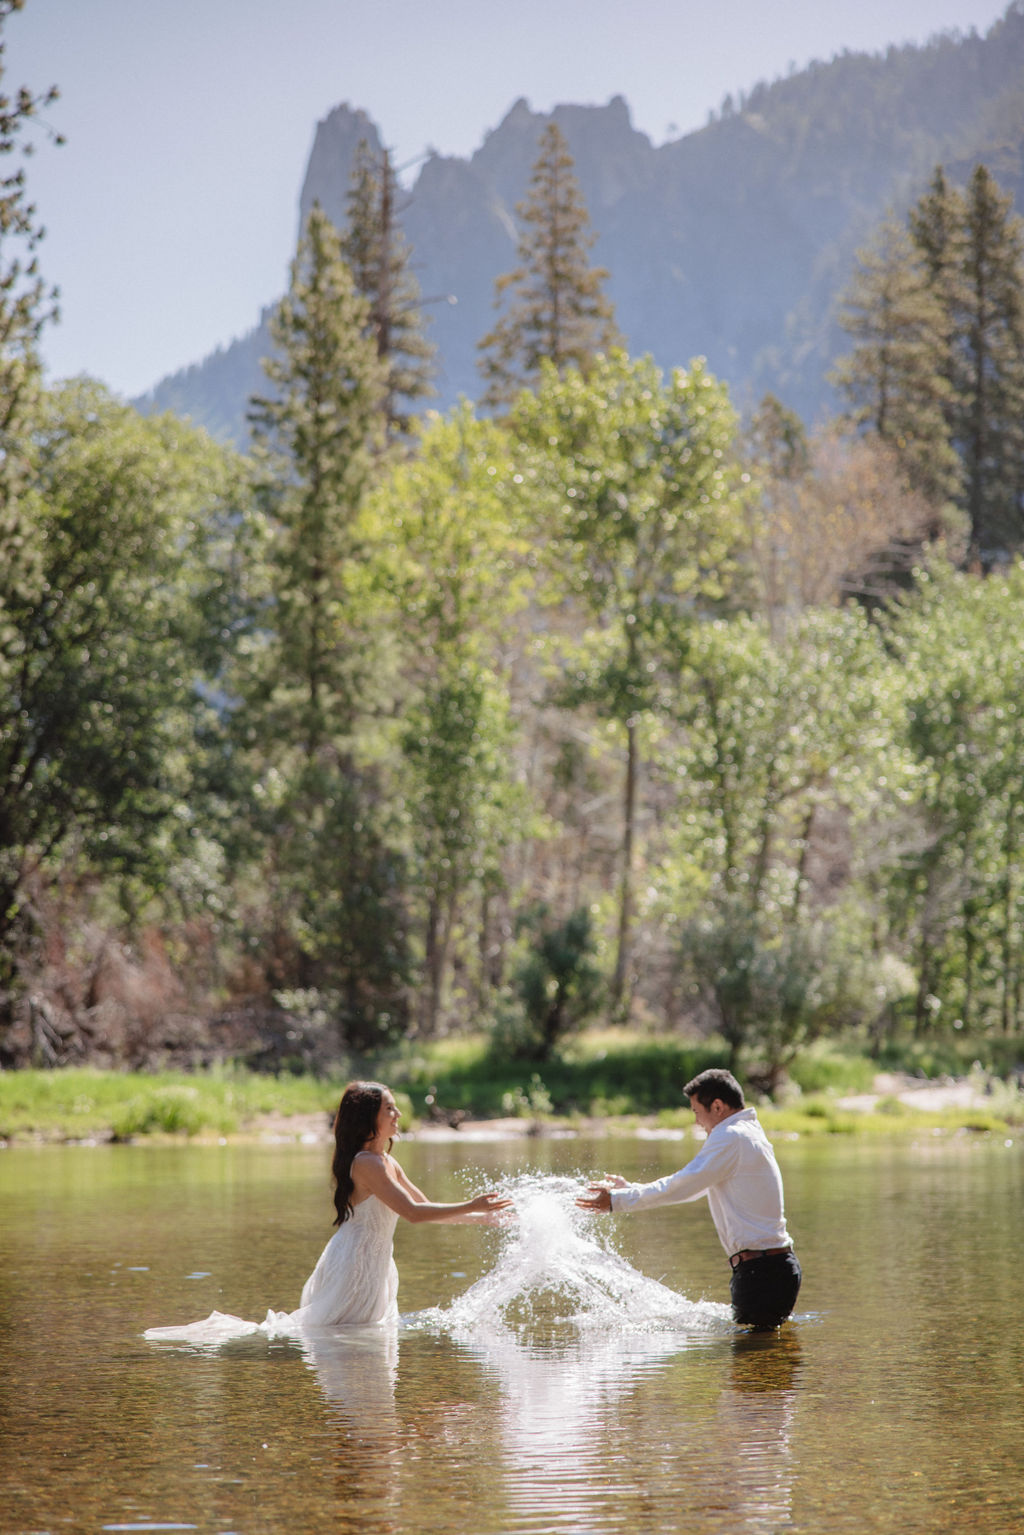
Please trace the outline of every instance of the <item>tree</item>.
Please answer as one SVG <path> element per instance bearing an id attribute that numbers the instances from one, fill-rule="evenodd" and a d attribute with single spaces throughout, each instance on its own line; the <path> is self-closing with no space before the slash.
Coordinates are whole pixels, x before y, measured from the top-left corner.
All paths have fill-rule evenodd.
<path id="1" fill-rule="evenodd" d="M 803 442 L 798 456 L 775 452 L 752 462 L 755 495 L 749 498 L 750 561 L 757 602 L 776 627 L 784 627 L 788 617 L 809 606 L 832 605 L 852 596 L 875 605 L 889 598 L 922 559 L 922 546 L 935 536 L 935 503 L 908 487 L 896 449 L 876 434 L 850 438 L 832 427 Z M 948 536 L 952 544 L 956 531 L 950 526 Z"/>
<path id="2" fill-rule="evenodd" d="M 948 181 L 942 165 L 936 167 L 926 191 L 908 213 L 907 227 L 915 248 L 923 262 L 929 286 L 944 313 L 948 353 L 943 372 L 951 391 L 956 382 L 955 344 L 965 300 L 963 271 L 966 207 L 962 192 Z"/>
<path id="3" fill-rule="evenodd" d="M 420 1020 L 424 1033 L 434 1031 L 442 1009 L 444 986 L 458 924 L 469 927 L 464 905 L 470 891 L 480 896 L 480 930 L 487 928 L 483 909 L 502 883 L 502 855 L 524 824 L 526 808 L 514 767 L 515 728 L 502 649 L 510 622 L 525 600 L 523 567 L 526 550 L 512 523 L 507 488 L 511 477 L 506 436 L 494 423 L 477 421 L 466 403 L 449 416 L 424 423 L 416 456 L 396 467 L 374 500 L 376 581 L 387 594 L 400 674 L 396 732 L 401 758 L 395 781 L 405 810 L 410 866 L 410 901 L 415 904 L 425 975 Z M 478 992 L 486 993 L 487 966 L 478 967 Z"/>
<path id="4" fill-rule="evenodd" d="M 960 464 L 950 437 L 948 411 L 954 388 L 948 372 L 953 317 L 936 290 L 928 266 L 904 227 L 891 218 L 884 222 L 871 245 L 861 254 L 840 315 L 841 324 L 854 341 L 853 351 L 835 369 L 834 380 L 849 400 L 851 422 L 888 443 L 909 487 L 924 495 L 936 509 L 934 533 L 941 529 L 940 507 L 956 498 L 960 485 Z"/>
<path id="5" fill-rule="evenodd" d="M 358 726 L 368 708 L 367 679 L 374 671 L 373 625 L 355 596 L 364 562 L 357 521 L 380 470 L 386 373 L 373 338 L 367 301 L 359 295 L 342 254 L 340 237 L 318 205 L 313 207 L 293 265 L 290 286 L 271 323 L 276 352 L 264 365 L 275 394 L 252 401 L 258 491 L 266 519 L 263 589 L 254 591 L 250 631 L 234 683 L 232 731 L 249 767 L 267 903 L 268 982 L 328 992 L 344 1039 L 363 1048 L 392 1032 L 403 1020 L 404 944 L 400 860 L 392 847 L 375 764 L 361 751 Z"/>
<path id="6" fill-rule="evenodd" d="M 16 487 L 19 470 L 25 466 L 26 451 L 21 435 L 39 377 L 36 344 L 43 326 L 55 316 L 54 295 L 39 273 L 35 252 L 43 233 L 34 206 L 27 202 L 23 167 L 0 177 L 0 426 L 0 492 L 6 500 Z M 14 155 L 25 131 L 40 111 L 57 99 L 56 87 L 36 95 L 23 86 L 15 95 L 0 94 L 0 156 Z M 23 8 L 23 0 L 0 0 L 0 84 L 5 73 L 3 28 L 10 16 Z M 21 254 L 8 256 L 12 243 Z M 22 145 L 25 154 L 31 145 Z"/>
<path id="7" fill-rule="evenodd" d="M 963 457 L 973 553 L 985 565 L 1020 547 L 1024 534 L 1021 504 L 1021 463 L 1024 445 L 1024 225 L 1011 211 L 1012 198 L 1002 193 L 985 167 L 979 164 L 972 175 L 966 197 L 962 271 L 965 307 L 960 338 L 964 387 L 954 419 L 954 431 Z"/>
<path id="8" fill-rule="evenodd" d="M 574 909 L 562 922 L 554 920 L 543 903 L 524 918 L 523 925 L 529 935 L 529 945 L 514 974 L 513 987 L 520 1014 L 505 1031 L 514 1055 L 546 1063 L 564 1036 L 580 1026 L 596 1013 L 603 996 L 602 978 L 593 958 L 595 945 L 590 911 L 586 907 Z"/>
<path id="9" fill-rule="evenodd" d="M 853 877 L 862 832 L 884 814 L 895 784 L 904 788 L 910 775 L 895 746 L 902 699 L 878 629 L 857 606 L 802 612 L 777 634 L 764 621 L 739 616 L 698 625 L 687 662 L 693 684 L 679 716 L 684 735 L 662 751 L 661 775 L 677 788 L 668 819 L 673 831 L 658 879 L 667 926 L 679 932 L 679 965 L 735 1054 L 755 1046 L 774 1072 L 823 1027 L 853 1021 L 865 996 L 850 984 L 869 935 Z"/>
<path id="10" fill-rule="evenodd" d="M 410 252 L 397 221 L 395 176 L 387 149 L 377 158 L 364 139 L 357 148 L 348 200 L 347 226 L 341 238 L 341 252 L 350 269 L 357 289 L 369 305 L 368 326 L 386 375 L 383 405 L 389 437 L 408 434 L 411 423 L 409 405 L 432 394 L 433 348 L 424 335 L 418 284 L 410 267 Z"/>
<path id="11" fill-rule="evenodd" d="M 937 567 L 894 613 L 887 637 L 905 678 L 905 740 L 916 764 L 913 800 L 919 836 L 903 849 L 890 884 L 896 918 L 913 956 L 917 978 L 915 1021 L 918 1032 L 929 1032 L 943 1016 L 970 1030 L 995 1026 L 1007 1034 L 1019 1029 L 1024 1010 L 1024 888 L 1020 876 L 1024 821 L 1024 567 L 1019 563 L 984 580 Z"/>
<path id="12" fill-rule="evenodd" d="M 375 451 L 381 440 L 380 402 L 384 392 L 384 369 L 369 333 L 369 309 L 342 257 L 340 237 L 318 204 L 314 206 L 292 267 L 290 289 L 273 316 L 270 329 L 277 350 L 263 365 L 276 394 L 253 399 L 250 416 L 258 459 L 258 487 L 273 527 L 269 555 L 274 638 L 264 680 L 270 695 L 277 695 L 289 714 L 290 733 L 299 735 L 310 758 L 339 732 L 350 731 L 358 692 L 359 648 L 348 631 L 344 597 L 345 574 L 356 556 L 355 523 L 376 472 Z M 303 702 L 296 718 L 296 689 Z"/>
<path id="13" fill-rule="evenodd" d="M 972 559 L 986 568 L 1003 560 L 1024 541 L 1024 227 L 984 165 L 976 166 L 965 194 L 950 186 L 941 167 L 908 217 L 909 243 L 891 222 L 863 261 L 850 292 L 845 322 L 858 341 L 853 353 L 838 367 L 837 378 L 853 402 L 854 419 L 893 445 L 911 485 L 936 502 L 953 494 L 967 516 Z"/>
<path id="14" fill-rule="evenodd" d="M 496 307 L 506 306 L 505 312 L 481 342 L 481 370 L 487 386 L 483 402 L 494 409 L 509 404 L 521 387 L 536 385 L 545 359 L 561 374 L 571 367 L 586 373 L 596 354 L 620 344 L 611 304 L 602 291 L 608 271 L 589 265 L 588 253 L 595 242 L 566 141 L 554 121 L 544 130 L 527 197 L 516 209 L 524 227 L 518 243 L 518 266 L 496 280 Z"/>
<path id="15" fill-rule="evenodd" d="M 0 548 L 8 590 L 17 591 L 19 580 L 24 579 L 26 595 L 32 590 L 36 574 L 32 567 L 34 541 L 21 533 L 22 511 L 18 501 L 31 475 L 31 427 L 42 378 L 36 347 L 42 328 L 56 315 L 55 292 L 48 289 L 38 270 L 36 251 L 43 234 L 34 206 L 27 201 L 24 167 L 0 176 Z M 0 158 L 14 155 L 20 146 L 24 154 L 32 146 L 22 140 L 37 114 L 58 97 L 55 87 L 36 96 L 24 86 L 13 95 L 0 93 Z M 12 14 L 22 9 L 23 0 L 0 0 L 0 85 L 5 74 L 3 28 Z M 0 607 L 0 643 L 9 646 L 17 643 L 17 635 L 7 630 L 8 616 Z"/>
<path id="16" fill-rule="evenodd" d="M 631 943 L 634 918 L 638 804 L 642 725 L 664 707 L 662 694 L 675 695 L 692 630 L 702 608 L 712 607 L 725 596 L 743 538 L 741 470 L 732 453 L 736 421 L 726 390 L 698 360 L 665 381 L 650 359 L 632 360 L 620 351 L 595 359 L 586 375 L 571 368 L 560 378 L 553 364 L 544 363 L 539 391 L 521 395 L 509 420 L 513 433 L 535 455 L 527 484 L 550 583 L 549 601 L 556 593 L 580 618 L 574 632 L 559 639 L 561 680 L 556 693 L 563 706 L 594 709 L 618 733 L 624 752 L 616 957 L 612 989 L 614 1002 L 627 1012 L 632 981 Z"/>
<path id="17" fill-rule="evenodd" d="M 142 874 L 158 888 L 166 872 L 161 860 L 181 842 L 167 830 L 176 825 L 186 841 L 197 826 L 195 728 L 207 707 L 197 687 L 212 657 L 203 594 L 206 532 L 214 517 L 233 509 L 241 478 L 230 454 L 170 417 L 142 418 L 86 379 L 41 397 L 35 422 L 31 480 L 20 495 L 17 560 L 0 543 L 0 685 L 0 938 L 17 922 L 29 878 L 73 842 L 92 865 L 120 876 Z"/>

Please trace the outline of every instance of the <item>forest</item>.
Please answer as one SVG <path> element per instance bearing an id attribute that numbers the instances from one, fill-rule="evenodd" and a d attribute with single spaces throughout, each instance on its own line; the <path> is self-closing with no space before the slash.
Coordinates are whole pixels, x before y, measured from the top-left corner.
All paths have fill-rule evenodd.
<path id="1" fill-rule="evenodd" d="M 848 349 L 835 374 L 843 413 L 813 431 L 772 395 L 744 419 L 699 355 L 666 372 L 623 348 L 566 141 L 550 123 L 520 205 L 518 264 L 497 282 L 495 326 L 480 341 L 480 399 L 430 410 L 431 359 L 387 154 L 363 146 L 340 229 L 314 206 L 274 317 L 264 390 L 250 401 L 251 450 L 237 453 L 172 414 L 144 416 L 86 377 L 44 388 L 36 348 L 53 303 L 35 262 L 40 229 L 20 171 L 0 188 L 0 1064 L 157 1067 L 237 1060 L 269 1070 L 324 1070 L 403 1041 L 485 1032 L 499 1056 L 542 1064 L 591 1024 L 722 1043 L 729 1059 L 772 1086 L 808 1042 L 834 1037 L 877 1052 L 893 1040 L 952 1039 L 1004 1071 L 1016 1064 L 1024 1004 L 1024 243 L 1009 197 L 983 164 L 961 185 L 940 166 L 919 202 L 877 230 L 842 301 Z M 11 154 L 32 129 L 41 99 L 21 91 L 0 111 L 0 153 Z"/>

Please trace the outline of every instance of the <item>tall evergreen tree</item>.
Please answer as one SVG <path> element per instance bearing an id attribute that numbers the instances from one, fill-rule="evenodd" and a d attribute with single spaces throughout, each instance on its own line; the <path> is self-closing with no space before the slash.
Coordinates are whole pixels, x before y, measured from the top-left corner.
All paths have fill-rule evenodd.
<path id="1" fill-rule="evenodd" d="M 384 408 L 389 436 L 406 434 L 410 427 L 410 405 L 432 394 L 433 347 L 424 334 L 419 287 L 410 265 L 410 250 L 398 223 L 396 206 L 398 189 L 389 151 L 383 150 L 379 159 L 364 139 L 357 148 L 348 200 L 348 220 L 340 247 L 359 291 L 369 305 L 368 324 L 379 358 L 386 370 Z"/>
<path id="2" fill-rule="evenodd" d="M 1001 191 L 983 164 L 972 173 L 966 196 L 962 276 L 965 308 L 959 344 L 963 361 L 964 388 L 959 395 L 954 428 L 964 463 L 966 498 L 974 556 L 984 564 L 1020 547 L 1024 537 L 1021 501 L 1022 420 L 1024 416 L 1024 225 L 1011 211 L 1011 197 Z"/>
<path id="3" fill-rule="evenodd" d="M 268 567 L 238 688 L 237 729 L 253 781 L 251 801 L 264 843 L 262 875 L 268 894 L 264 941 L 270 986 L 290 985 L 324 994 L 346 1044 L 364 1047 L 400 1025 L 404 1007 L 404 927 L 397 860 L 391 851 L 376 773 L 360 751 L 357 733 L 371 657 L 370 630 L 355 593 L 361 568 L 357 519 L 379 468 L 386 373 L 370 330 L 368 303 L 357 291 L 336 230 L 319 206 L 313 207 L 292 269 L 290 289 L 271 322 L 278 353 L 264 364 L 275 394 L 251 402 L 260 489 L 267 520 Z"/>
<path id="4" fill-rule="evenodd" d="M 936 502 L 955 494 L 969 528 L 971 558 L 983 566 L 999 561 L 1024 544 L 1024 226 L 986 168 L 978 165 L 965 193 L 951 186 L 940 166 L 922 197 L 907 215 L 908 239 L 891 223 L 864 257 L 849 293 L 844 322 L 857 341 L 852 354 L 840 364 L 835 377 L 852 401 L 854 419 L 894 445 L 910 484 Z"/>
<path id="5" fill-rule="evenodd" d="M 950 348 L 954 342 L 956 324 L 964 304 L 962 267 L 966 208 L 963 193 L 949 182 L 942 165 L 936 167 L 927 190 L 908 213 L 907 226 L 911 238 L 924 263 L 928 283 L 946 313 Z M 951 363 L 947 373 L 950 384 L 955 382 Z"/>
<path id="6" fill-rule="evenodd" d="M 937 507 L 955 499 L 960 486 L 960 464 L 951 440 L 947 411 L 953 388 L 949 375 L 952 316 L 933 285 L 926 262 L 904 227 L 888 218 L 869 247 L 862 252 L 839 319 L 854 342 L 853 350 L 838 366 L 833 377 L 850 402 L 850 418 L 859 427 L 873 433 L 890 445 L 910 487 L 924 494 Z"/>
<path id="7" fill-rule="evenodd" d="M 354 521 L 375 474 L 375 452 L 381 440 L 380 402 L 384 392 L 384 369 L 369 331 L 369 305 L 357 292 L 351 272 L 343 259 L 339 234 L 318 204 L 314 206 L 292 267 L 290 289 L 273 316 L 270 331 L 278 351 L 263 364 L 276 393 L 253 399 L 250 415 L 259 461 L 263 501 L 273 520 L 272 582 L 278 652 L 275 662 L 276 685 L 291 690 L 298 686 L 304 701 L 301 735 L 310 756 L 340 729 L 346 733 L 352 722 L 356 647 L 345 643 L 344 575 L 355 549 Z"/>
<path id="8" fill-rule="evenodd" d="M 516 209 L 524 227 L 518 245 L 518 266 L 497 279 L 495 301 L 505 312 L 479 344 L 482 355 L 480 368 L 487 385 L 483 403 L 496 408 L 510 403 L 521 388 L 539 382 L 542 361 L 549 360 L 561 376 L 570 367 L 586 372 L 596 354 L 610 350 L 620 339 L 614 323 L 613 307 L 602 289 L 609 272 L 590 265 L 588 253 L 595 242 L 568 146 L 557 124 L 552 122 L 544 130 L 527 197 Z"/>

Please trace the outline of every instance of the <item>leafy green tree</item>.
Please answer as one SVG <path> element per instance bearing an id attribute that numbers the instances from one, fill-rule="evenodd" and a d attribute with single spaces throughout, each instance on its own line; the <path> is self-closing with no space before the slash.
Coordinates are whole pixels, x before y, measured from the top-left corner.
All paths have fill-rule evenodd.
<path id="1" fill-rule="evenodd" d="M 37 344 L 42 329 L 55 315 L 55 293 L 47 287 L 39 271 L 36 251 L 43 232 L 33 205 L 28 201 L 24 165 L 0 175 L 0 541 L 5 565 L 4 579 L 11 592 L 24 580 L 26 598 L 34 588 L 38 572 L 33 566 L 36 552 L 32 538 L 22 533 L 23 519 L 29 515 L 18 502 L 31 477 L 31 431 L 41 383 Z M 57 99 L 55 87 L 38 95 L 23 87 L 14 93 L 0 92 L 0 161 L 6 167 L 19 150 L 25 155 L 32 144 L 26 137 L 40 111 Z M 22 9 L 23 0 L 0 0 L 0 88 L 6 74 L 4 29 L 11 15 Z M 7 629 L 8 616 L 0 609 L 0 641 L 6 649 L 17 645 L 17 634 Z"/>
<path id="2" fill-rule="evenodd" d="M 513 525 L 507 487 L 510 476 L 507 439 L 493 423 L 476 421 L 468 405 L 424 425 L 417 455 L 397 467 L 374 500 L 377 581 L 388 595 L 400 680 L 397 737 L 402 760 L 397 779 L 405 809 L 410 856 L 410 893 L 416 902 L 425 976 L 420 1023 L 425 1032 L 433 1031 L 440 1017 L 453 942 L 460 923 L 471 926 L 464 904 L 472 891 L 482 903 L 501 885 L 503 851 L 520 835 L 527 808 L 515 775 L 514 730 L 503 649 L 514 617 L 525 601 L 524 546 Z M 487 976 L 482 971 L 477 984 L 484 990 Z"/>
<path id="3" fill-rule="evenodd" d="M 891 882 L 895 918 L 904 932 L 917 974 L 915 1024 L 921 1034 L 954 1019 L 967 1030 L 996 1027 L 1007 1033 L 1019 1030 L 1024 1012 L 1024 890 L 1020 875 L 1024 827 L 1024 567 L 1018 564 L 985 580 L 936 568 L 894 614 L 888 639 L 902 669 L 906 688 L 906 741 L 917 765 L 913 798 L 918 834 L 906 839 Z"/>
<path id="4" fill-rule="evenodd" d="M 870 246 L 860 254 L 854 277 L 846 293 L 840 322 L 853 340 L 853 351 L 838 366 L 833 377 L 850 402 L 850 418 L 857 427 L 871 432 L 890 445 L 910 487 L 922 492 L 936 508 L 956 498 L 960 485 L 960 463 L 950 437 L 948 410 L 954 387 L 947 375 L 953 319 L 934 287 L 926 262 L 904 227 L 891 218 L 883 223 Z M 942 525 L 937 515 L 935 531 Z"/>
<path id="5" fill-rule="evenodd" d="M 511 1043 L 515 1054 L 540 1062 L 550 1059 L 561 1039 L 595 1015 L 603 997 L 603 979 L 594 958 L 596 945 L 591 912 L 585 907 L 576 908 L 562 922 L 554 919 L 544 904 L 527 915 L 522 924 L 529 932 L 530 944 L 513 977 L 513 988 L 522 1012 L 522 1022 L 512 1032 Z"/>
<path id="6" fill-rule="evenodd" d="M 655 719 L 675 692 L 699 614 L 725 598 L 744 536 L 742 472 L 732 453 L 736 422 L 726 389 L 709 374 L 700 359 L 665 381 L 650 359 L 633 360 L 616 351 L 594 360 L 586 375 L 572 368 L 561 378 L 551 363 L 544 365 L 539 391 L 521 396 L 509 420 L 514 435 L 534 454 L 527 489 L 535 508 L 551 596 L 567 600 L 579 618 L 561 641 L 559 701 L 574 707 L 595 709 L 617 731 L 624 755 L 616 956 L 612 987 L 614 1002 L 627 1011 L 632 981 L 631 947 L 634 919 L 642 729 L 645 719 Z"/>
<path id="7" fill-rule="evenodd" d="M 33 205 L 28 202 L 24 166 L 0 175 L 0 449 L 0 495 L 10 496 L 26 463 L 26 445 L 23 440 L 25 412 L 30 413 L 39 378 L 36 344 L 43 326 L 55 316 L 55 292 L 49 289 L 39 272 L 36 251 L 43 232 Z M 0 158 L 31 149 L 24 136 L 41 111 L 58 99 L 56 87 L 35 95 L 24 86 L 12 94 L 0 93 Z M 11 15 L 23 9 L 23 0 L 0 0 L 0 87 L 6 74 L 4 29 Z"/>
<path id="8" fill-rule="evenodd" d="M 357 148 L 347 206 L 347 225 L 341 240 L 341 252 L 352 273 L 356 288 L 369 305 L 368 324 L 386 374 L 383 406 L 389 437 L 408 434 L 411 425 L 410 406 L 432 394 L 434 348 L 424 334 L 419 287 L 410 265 L 411 252 L 399 226 L 396 212 L 397 184 L 387 149 L 378 158 L 364 139 Z"/>
<path id="9" fill-rule="evenodd" d="M 687 664 L 693 679 L 681 741 L 664 746 L 660 767 L 665 781 L 676 786 L 667 856 L 655 882 L 661 887 L 666 920 L 679 930 L 682 971 L 711 1010 L 735 1054 L 753 1049 L 774 1069 L 821 1029 L 852 1020 L 844 1001 L 856 951 L 869 937 L 865 923 L 854 923 L 855 940 L 847 943 L 848 906 L 857 907 L 856 871 L 863 841 L 873 842 L 896 787 L 907 782 L 910 774 L 894 749 L 903 697 L 877 628 L 857 606 L 801 612 L 782 631 L 744 617 L 701 623 L 693 637 Z"/>
<path id="10" fill-rule="evenodd" d="M 527 197 L 516 209 L 524 227 L 518 244 L 518 266 L 496 280 L 496 305 L 505 311 L 480 343 L 482 373 L 487 385 L 483 403 L 496 408 L 509 404 L 521 387 L 537 385 L 544 360 L 560 374 L 571 368 L 586 372 L 596 355 L 620 343 L 611 304 L 602 290 L 608 271 L 590 265 L 588 253 L 595 242 L 566 140 L 554 122 L 544 130 Z"/>
<path id="11" fill-rule="evenodd" d="M 230 454 L 170 417 L 142 418 L 86 379 L 42 396 L 34 421 L 31 478 L 20 496 L 15 548 L 6 529 L 0 539 L 0 693 L 0 938 L 6 938 L 19 917 L 28 881 L 72 843 L 91 864 L 119 876 L 141 875 L 156 889 L 166 876 L 166 860 L 198 833 L 196 724 L 208 710 L 197 687 L 218 646 L 209 633 L 208 578 L 204 565 L 209 525 L 235 508 L 241 478 Z"/>
<path id="12" fill-rule="evenodd" d="M 846 996 L 843 1008 L 826 924 L 800 924 L 767 937 L 762 922 L 743 902 L 725 901 L 711 905 L 684 928 L 679 952 L 684 975 L 712 1018 L 729 1049 L 729 1067 L 736 1072 L 754 1070 L 769 1091 L 774 1091 L 783 1073 L 800 1049 L 823 1035 L 838 1020 L 847 1024 L 857 1021 Z"/>

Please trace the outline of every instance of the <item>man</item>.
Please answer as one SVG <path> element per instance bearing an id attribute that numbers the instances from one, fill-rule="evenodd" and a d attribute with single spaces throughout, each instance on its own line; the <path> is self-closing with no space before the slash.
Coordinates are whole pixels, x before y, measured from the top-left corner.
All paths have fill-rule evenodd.
<path id="1" fill-rule="evenodd" d="M 746 1107 L 742 1088 L 730 1072 L 713 1068 L 699 1074 L 683 1088 L 699 1125 L 708 1135 L 700 1153 L 680 1171 L 650 1184 L 630 1184 L 617 1174 L 591 1186 L 576 1201 L 584 1210 L 620 1212 L 694 1200 L 706 1194 L 715 1226 L 732 1268 L 730 1288 L 734 1320 L 757 1329 L 775 1329 L 791 1313 L 801 1284 L 801 1271 L 786 1228 L 782 1182 L 774 1153 L 753 1109 Z"/>

